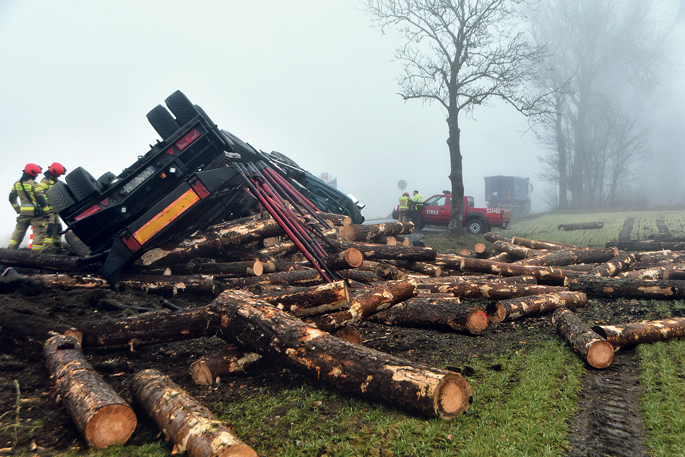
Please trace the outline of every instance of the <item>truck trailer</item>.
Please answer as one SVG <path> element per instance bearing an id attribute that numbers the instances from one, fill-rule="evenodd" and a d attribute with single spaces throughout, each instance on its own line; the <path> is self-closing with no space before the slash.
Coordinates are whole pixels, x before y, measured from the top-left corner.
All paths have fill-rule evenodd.
<path id="1" fill-rule="evenodd" d="M 514 213 L 529 213 L 531 209 L 531 200 L 530 195 L 533 191 L 533 187 L 528 177 L 508 176 L 497 175 L 493 176 L 485 177 L 485 198 L 488 207 L 495 208 L 504 208 L 509 209 Z"/>

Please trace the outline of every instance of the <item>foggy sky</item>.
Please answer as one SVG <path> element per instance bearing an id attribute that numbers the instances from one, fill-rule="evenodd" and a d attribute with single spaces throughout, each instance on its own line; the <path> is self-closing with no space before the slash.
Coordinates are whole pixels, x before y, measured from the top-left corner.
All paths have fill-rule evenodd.
<path id="1" fill-rule="evenodd" d="M 144 115 L 178 88 L 205 110 L 215 123 L 259 149 L 280 151 L 317 176 L 324 171 L 337 178 L 338 187 L 368 205 L 363 213 L 367 219 L 386 217 L 399 198 L 398 180 L 406 180 L 409 190 L 418 189 L 426 197 L 450 188 L 446 117 L 439 105 L 425 105 L 418 101 L 402 102 L 396 81 L 402 66 L 392 60 L 394 49 L 402 43 L 392 35 L 381 35 L 357 3 L 330 0 L 189 1 L 174 0 L 97 2 L 84 0 L 39 1 L 33 0 L 3 0 L 0 4 L 0 59 L 4 63 L 0 78 L 0 128 L 4 163 L 0 172 L 7 194 L 26 162 L 36 162 L 45 168 L 56 160 L 71 170 L 81 165 L 97 177 L 109 170 L 117 174 L 147 151 L 158 137 Z M 484 205 L 484 177 L 497 174 L 528 176 L 534 185 L 533 211 L 543 211 L 544 184 L 537 179 L 538 156 L 544 154 L 521 115 L 505 107 L 477 109 L 474 120 L 461 119 L 465 192 L 475 197 L 477 205 Z M 14 213 L 8 202 L 0 212 L 4 228 L 0 240 L 5 247 L 14 226 Z M 682 107 L 682 91 L 672 104 Z"/>

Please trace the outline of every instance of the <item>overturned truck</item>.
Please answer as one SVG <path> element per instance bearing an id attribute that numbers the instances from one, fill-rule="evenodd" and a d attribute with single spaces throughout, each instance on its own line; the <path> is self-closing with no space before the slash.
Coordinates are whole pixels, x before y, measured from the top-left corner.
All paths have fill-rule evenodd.
<path id="1" fill-rule="evenodd" d="M 355 223 L 363 223 L 362 206 L 352 197 L 344 194 L 308 173 L 287 157 L 277 152 L 265 153 L 254 148 L 226 130 L 218 128 L 200 106 L 194 104 L 180 91 L 176 91 L 165 100 L 166 107 L 158 105 L 147 114 L 147 118 L 161 138 L 150 150 L 118 175 L 107 172 L 97 179 L 82 167 L 76 168 L 48 191 L 48 199 L 72 233 L 90 249 L 89 261 L 103 261 L 101 273 L 115 287 L 122 269 L 147 251 L 165 242 L 182 237 L 220 222 L 250 215 L 262 208 L 267 210 L 315 263 L 325 267 L 316 257 L 324 252 L 311 247 L 316 244 L 299 221 L 299 216 L 316 217 L 316 212 L 321 211 L 346 215 Z"/>

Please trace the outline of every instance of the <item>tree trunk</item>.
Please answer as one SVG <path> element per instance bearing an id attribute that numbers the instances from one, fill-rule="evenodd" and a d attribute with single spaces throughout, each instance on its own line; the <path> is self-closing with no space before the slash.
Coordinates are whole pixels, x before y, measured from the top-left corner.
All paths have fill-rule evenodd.
<path id="1" fill-rule="evenodd" d="M 14 249 L 0 248 L 0 264 L 7 266 L 14 266 L 55 271 L 69 272 L 83 270 L 94 271 L 93 267 L 86 267 L 79 265 L 81 260 L 79 257 L 54 254 L 43 252 L 38 253 L 35 251 L 24 249 Z"/>
<path id="2" fill-rule="evenodd" d="M 447 229 L 450 232 L 459 234 L 464 232 L 463 223 L 463 199 L 464 195 L 463 172 L 463 166 L 460 146 L 460 137 L 459 118 L 460 110 L 456 98 L 457 89 L 453 87 L 449 90 L 450 94 L 450 99 L 448 107 L 448 115 L 447 119 L 449 135 L 447 141 L 450 158 L 450 171 L 449 178 L 451 182 L 451 214 Z"/>
<path id="3" fill-rule="evenodd" d="M 494 300 L 501 300 L 535 295 L 555 293 L 568 290 L 564 287 L 560 286 L 530 285 L 523 284 L 491 283 L 465 283 L 461 284 L 455 284 L 444 290 L 446 290 L 453 293 L 455 297 L 475 299 L 484 298 Z"/>
<path id="4" fill-rule="evenodd" d="M 363 253 L 366 260 L 381 260 L 385 259 L 415 261 L 431 261 L 436 259 L 437 253 L 435 249 L 427 247 L 407 246 L 378 245 L 357 243 L 353 244 L 349 243 L 337 243 L 343 248 L 355 247 Z"/>
<path id="5" fill-rule="evenodd" d="M 574 276 L 575 273 L 551 267 L 521 265 L 496 262 L 489 259 L 482 259 L 462 258 L 461 270 L 465 272 L 476 272 L 506 276 L 520 276 L 533 275 L 541 284 L 559 285 L 563 285 L 565 279 L 569 276 Z"/>
<path id="6" fill-rule="evenodd" d="M 573 264 L 596 263 L 601 263 L 606 262 L 614 258 L 619 254 L 617 248 L 608 248 L 603 250 L 588 249 L 574 250 L 555 250 L 550 253 L 525 260 L 521 263 L 526 265 L 549 266 L 565 266 Z"/>
<path id="7" fill-rule="evenodd" d="M 79 329 L 82 333 L 83 346 L 88 348 L 93 347 L 129 345 L 133 348 L 134 344 L 147 343 L 155 343 L 196 338 L 213 335 L 218 325 L 218 317 L 207 307 L 175 311 L 167 311 L 147 313 L 118 320 L 103 320 L 94 325 Z"/>
<path id="8" fill-rule="evenodd" d="M 331 254 L 324 258 L 323 262 L 330 270 L 334 271 L 360 267 L 364 260 L 364 256 L 359 249 L 351 247 L 337 253 Z"/>
<path id="9" fill-rule="evenodd" d="M 334 282 L 308 288 L 303 288 L 262 295 L 259 298 L 286 312 L 298 317 L 302 317 L 329 312 L 345 308 L 349 308 L 350 302 L 350 294 L 349 289 L 345 281 L 336 281 Z"/>
<path id="10" fill-rule="evenodd" d="M 464 284 L 469 285 L 486 286 L 494 284 L 509 284 L 532 285 L 536 285 L 536 280 L 534 276 L 517 276 L 507 277 L 487 275 L 488 276 L 467 275 L 469 276 L 454 276 L 435 278 L 413 278 L 417 283 L 417 289 L 430 291 L 432 293 L 451 293 L 454 288 Z"/>
<path id="11" fill-rule="evenodd" d="M 494 242 L 494 248 L 500 251 L 506 252 L 510 254 L 513 258 L 518 259 L 524 259 L 538 256 L 538 255 L 542 254 L 539 250 L 528 248 L 523 246 L 517 245 L 500 240 Z"/>
<path id="12" fill-rule="evenodd" d="M 568 279 L 567 285 L 570 290 L 582 291 L 591 296 L 602 298 L 616 298 L 623 297 L 627 298 L 664 300 L 681 299 L 685 298 L 685 282 L 681 281 L 657 280 L 638 280 L 626 278 L 613 278 L 595 277 L 583 275 Z"/>
<path id="13" fill-rule="evenodd" d="M 229 346 L 216 354 L 202 358 L 192 363 L 190 367 L 190 372 L 194 383 L 200 385 L 211 385 L 219 382 L 221 376 L 245 372 L 245 368 L 257 363 L 262 359 L 261 355 L 254 353 L 247 353 L 234 346 Z"/>
<path id="14" fill-rule="evenodd" d="M 313 267 L 300 270 L 282 271 L 270 274 L 245 278 L 222 278 L 218 280 L 224 289 L 227 288 L 234 289 L 257 285 L 257 284 L 264 285 L 284 284 L 293 285 L 304 285 L 314 283 L 320 283 L 322 279 L 318 272 Z"/>
<path id="15" fill-rule="evenodd" d="M 619 249 L 625 251 L 660 251 L 664 250 L 679 251 L 685 250 L 685 242 L 667 242 L 644 240 L 642 241 L 628 241 L 608 242 L 607 247 L 615 246 Z"/>
<path id="16" fill-rule="evenodd" d="M 243 277 L 260 276 L 264 271 L 264 264 L 259 260 L 250 260 L 246 261 L 226 262 L 199 263 L 191 262 L 186 264 L 174 265 L 170 267 L 173 273 L 179 275 L 189 275 L 196 274 L 213 275 L 229 277 Z"/>
<path id="17" fill-rule="evenodd" d="M 458 299 L 445 299 L 413 298 L 373 315 L 367 319 L 372 322 L 410 327 L 430 328 L 439 330 L 467 332 L 476 335 L 482 334 L 488 328 L 488 316 L 484 309 L 478 307 L 461 305 Z"/>
<path id="18" fill-rule="evenodd" d="M 613 259 L 608 261 L 603 264 L 599 265 L 589 272 L 588 271 L 588 276 L 610 277 L 628 269 L 631 264 L 635 262 L 635 255 L 631 253 L 619 252 Z"/>
<path id="19" fill-rule="evenodd" d="M 564 224 L 558 225 L 558 230 L 563 231 L 584 230 L 599 229 L 603 228 L 603 222 L 589 222 L 585 223 L 578 223 Z"/>
<path id="20" fill-rule="evenodd" d="M 668 319 L 647 321 L 617 325 L 599 325 L 592 328 L 597 334 L 604 338 L 615 347 L 627 347 L 642 343 L 650 343 L 658 341 L 665 341 L 685 337 L 685 318 L 670 318 Z"/>
<path id="21" fill-rule="evenodd" d="M 231 456 L 259 457 L 257 453 L 237 437 L 230 426 L 216 419 L 209 410 L 199 403 L 185 391 L 166 376 L 154 369 L 148 369 L 137 373 L 131 382 L 131 390 L 134 397 L 142 406 L 164 434 L 168 440 L 174 443 L 174 453 L 180 454 L 185 453 L 188 457 Z"/>
<path id="22" fill-rule="evenodd" d="M 392 236 L 412 233 L 414 229 L 414 224 L 410 222 L 393 222 L 389 223 L 371 224 L 365 225 L 351 224 L 342 228 L 340 232 L 341 236 L 346 240 L 352 242 L 356 241 L 369 243 L 376 238 L 384 236 Z"/>
<path id="23" fill-rule="evenodd" d="M 614 352 L 612 345 L 605 340 L 591 329 L 588 325 L 583 322 L 570 310 L 566 308 L 559 308 L 553 313 L 552 322 L 559 334 L 563 336 L 571 345 L 575 352 L 579 353 L 593 368 L 602 369 L 607 367 L 613 362 Z"/>
<path id="24" fill-rule="evenodd" d="M 128 288 L 139 290 L 149 293 L 169 293 L 174 296 L 183 291 L 204 294 L 215 294 L 215 284 L 213 276 L 203 275 L 121 275 L 120 284 Z"/>
<path id="25" fill-rule="evenodd" d="M 488 308 L 491 322 L 511 321 L 526 317 L 539 315 L 551 312 L 561 307 L 572 308 L 584 307 L 587 301 L 586 294 L 580 292 L 561 291 L 557 292 L 502 300 Z"/>
<path id="26" fill-rule="evenodd" d="M 493 232 L 486 232 L 484 235 L 484 239 L 492 243 L 499 240 L 511 243 L 512 242 L 512 238 L 502 236 Z"/>
<path id="27" fill-rule="evenodd" d="M 588 247 L 586 246 L 571 244 L 557 242 L 541 241 L 523 238 L 518 236 L 514 236 L 510 241 L 511 243 L 523 246 L 534 249 L 555 250 L 567 250 L 588 249 Z"/>
<path id="28" fill-rule="evenodd" d="M 222 322 L 222 337 L 233 339 L 263 355 L 275 358 L 277 362 L 310 377 L 318 382 L 322 381 L 353 395 L 375 402 L 379 402 L 424 416 L 448 419 L 466 411 L 471 401 L 471 391 L 466 379 L 456 373 L 419 364 L 351 343 L 306 325 L 302 321 L 267 304 L 243 292 L 235 291 L 225 291 L 210 305 L 216 312 L 226 317 Z"/>
<path id="29" fill-rule="evenodd" d="M 47 340 L 44 346 L 44 355 L 48 369 L 65 406 L 75 424 L 88 443 L 93 447 L 102 448 L 117 444 L 125 444 L 137 426 L 136 416 L 131 407 L 96 373 L 83 354 L 75 338 L 61 335 L 55 335 Z"/>

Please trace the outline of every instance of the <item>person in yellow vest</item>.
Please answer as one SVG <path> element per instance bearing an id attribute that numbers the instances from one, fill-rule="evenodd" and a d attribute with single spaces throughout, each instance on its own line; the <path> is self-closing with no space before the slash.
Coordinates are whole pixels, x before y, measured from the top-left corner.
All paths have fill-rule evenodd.
<path id="1" fill-rule="evenodd" d="M 32 251 L 42 252 L 43 248 L 43 244 L 48 223 L 43 210 L 47 206 L 47 202 L 42 191 L 35 179 L 42 170 L 40 166 L 34 163 L 28 163 L 24 169 L 21 179 L 15 182 L 10 193 L 9 198 L 10 202 L 18 215 L 15 229 L 11 237 L 8 248 L 13 249 L 17 249 L 23 240 L 29 226 L 33 226 L 33 230 L 34 238 L 32 246 Z"/>
<path id="2" fill-rule="evenodd" d="M 409 214 L 410 206 L 412 205 L 412 201 L 407 191 L 402 194 L 399 200 L 398 213 L 398 222 L 410 222 Z"/>
<path id="3" fill-rule="evenodd" d="M 414 190 L 413 193 L 413 201 L 416 203 L 421 203 L 423 202 L 423 198 L 421 194 L 417 191 L 419 190 Z"/>
<path id="4" fill-rule="evenodd" d="M 58 182 L 60 176 L 66 174 L 66 168 L 60 163 L 54 162 L 49 167 L 40 183 L 39 187 L 45 196 L 48 203 L 48 205 L 44 210 L 49 221 L 47 227 L 44 243 L 44 251 L 59 251 L 61 248 L 61 237 L 60 233 L 62 228 L 58 214 L 50 204 L 49 198 L 47 196 L 47 191 Z"/>

